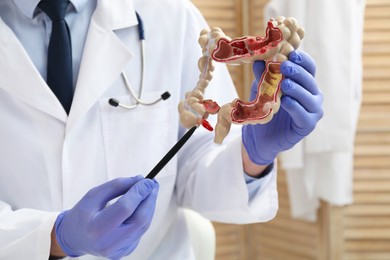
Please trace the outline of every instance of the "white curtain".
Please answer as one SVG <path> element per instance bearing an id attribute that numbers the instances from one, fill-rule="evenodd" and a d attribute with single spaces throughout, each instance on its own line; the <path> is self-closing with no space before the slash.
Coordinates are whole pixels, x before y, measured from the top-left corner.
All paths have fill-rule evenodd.
<path id="1" fill-rule="evenodd" d="M 361 104 L 362 86 L 362 40 L 365 4 L 365 0 L 271 0 L 265 9 L 265 19 L 278 16 L 295 17 L 305 30 L 305 36 L 300 49 L 307 52 L 315 59 L 317 66 L 316 79 L 324 95 L 324 116 L 313 133 L 292 149 L 280 155 L 282 167 L 286 170 L 292 217 L 312 221 L 316 221 L 316 212 L 320 200 L 326 201 L 333 205 L 344 205 L 352 203 L 353 199 L 352 193 L 353 155 L 355 132 Z"/>

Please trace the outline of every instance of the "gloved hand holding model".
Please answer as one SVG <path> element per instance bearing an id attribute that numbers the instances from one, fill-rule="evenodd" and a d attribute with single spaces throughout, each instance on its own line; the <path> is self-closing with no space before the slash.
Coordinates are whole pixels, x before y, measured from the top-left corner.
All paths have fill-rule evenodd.
<path id="1" fill-rule="evenodd" d="M 141 176 L 129 178 L 118 178 L 103 184 L 90 190 L 72 209 L 62 212 L 58 217 L 55 223 L 55 227 L 57 242 L 66 254 L 73 257 L 89 254 L 106 257 L 112 259 L 119 259 L 124 256 L 129 255 L 137 246 L 141 238 L 150 225 L 153 217 L 159 185 L 156 180 L 145 179 Z M 110 205 L 106 205 L 112 200 L 120 196 L 118 200 Z"/>
<path id="2" fill-rule="evenodd" d="M 323 116 L 322 104 L 323 98 L 322 94 L 318 87 L 314 77 L 316 68 L 315 62 L 308 54 L 301 51 L 294 51 L 289 54 L 289 59 L 281 64 L 281 72 L 285 77 L 281 84 L 281 89 L 283 93 L 281 100 L 281 107 L 268 124 L 245 125 L 242 129 L 242 137 L 243 143 L 252 162 L 261 165 L 266 165 L 271 163 L 277 157 L 278 153 L 289 149 L 313 131 L 317 123 Z M 250 99 L 252 100 L 256 97 L 257 91 L 257 86 L 265 67 L 264 61 L 256 61 L 253 66 L 253 71 L 256 79 L 253 81 Z"/>

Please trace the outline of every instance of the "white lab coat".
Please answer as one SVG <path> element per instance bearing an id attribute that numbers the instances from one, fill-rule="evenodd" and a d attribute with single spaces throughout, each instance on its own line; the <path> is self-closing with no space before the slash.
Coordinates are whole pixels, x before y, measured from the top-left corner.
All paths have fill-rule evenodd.
<path id="1" fill-rule="evenodd" d="M 362 81 L 362 40 L 365 0 L 348 0 L 344 1 L 332 0 L 293 0 L 270 0 L 265 9 L 265 15 L 266 19 L 277 16 L 294 16 L 305 30 L 305 35 L 301 49 L 307 52 L 315 59 L 317 66 L 316 78 L 324 96 L 324 116 L 313 133 L 292 149 L 281 155 L 282 166 L 286 170 L 292 216 L 308 220 L 315 220 L 320 198 L 334 205 L 344 205 L 352 203 L 352 194 L 353 152 L 356 127 L 361 103 Z"/>
<path id="2" fill-rule="evenodd" d="M 198 36 L 205 23 L 200 14 L 188 0 L 124 0 L 118 1 L 100 0 L 91 22 L 82 60 L 71 111 L 68 118 L 59 102 L 46 84 L 11 30 L 0 20 L 0 234 L 0 259 L 48 259 L 50 243 L 50 232 L 58 212 L 72 207 L 89 189 L 110 179 L 123 176 L 146 175 L 178 139 L 180 132 L 177 105 L 187 91 L 193 89 L 198 78 L 197 61 L 201 54 L 197 41 Z M 212 143 L 213 134 L 202 129 L 198 130 L 176 158 L 172 160 L 157 177 L 160 187 L 156 211 L 152 225 L 133 254 L 125 259 L 193 259 L 183 216 L 178 208 L 185 207 L 194 209 L 210 219 L 223 222 L 244 223 L 267 221 L 275 216 L 277 209 L 276 172 L 266 177 L 255 198 L 248 202 L 248 192 L 244 180 L 242 165 L 240 128 L 233 128 L 230 137 L 224 144 L 219 146 Z M 134 9 L 143 17 L 146 36 L 146 80 L 142 96 L 144 100 L 154 99 L 167 90 L 172 94 L 170 99 L 148 107 L 142 106 L 130 111 L 110 106 L 107 100 L 112 97 L 126 103 L 132 102 L 120 76 L 122 70 L 126 73 L 134 90 L 138 92 L 140 77 L 140 46 Z M 216 70 L 214 79 L 206 94 L 223 104 L 237 96 L 225 66 L 219 65 Z M 81 259 L 96 259 L 90 255 Z"/>

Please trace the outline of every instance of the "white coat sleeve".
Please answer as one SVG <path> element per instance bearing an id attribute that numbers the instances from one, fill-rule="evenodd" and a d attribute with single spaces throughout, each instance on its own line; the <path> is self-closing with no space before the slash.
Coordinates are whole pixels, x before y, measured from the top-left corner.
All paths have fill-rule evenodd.
<path id="1" fill-rule="evenodd" d="M 2 259 L 29 259 L 40 260 L 49 258 L 51 241 L 51 231 L 58 213 L 52 213 L 30 209 L 22 209 L 13 211 L 9 205 L 0 201 L 0 254 Z"/>
<path id="2" fill-rule="evenodd" d="M 181 205 L 195 210 L 213 221 L 232 223 L 250 223 L 268 221 L 276 215 L 278 205 L 276 185 L 276 168 L 262 180 L 261 186 L 250 201 L 248 197 L 248 189 L 246 185 L 242 163 L 242 155 L 241 126 L 232 125 L 232 129 L 222 145 L 213 144 L 214 133 L 199 128 L 179 154 L 178 173 L 176 188 L 178 200 Z M 199 74 L 196 63 L 201 56 L 200 48 L 197 43 L 199 32 L 207 26 L 199 11 L 190 3 L 186 28 L 185 47 L 186 54 L 183 62 L 182 81 L 182 98 L 185 93 L 195 87 Z M 225 65 L 217 63 L 213 78 L 206 90 L 205 97 L 215 100 L 221 105 L 231 102 L 237 95 L 229 73 Z M 210 122 L 215 126 L 216 116 L 208 118 Z"/>

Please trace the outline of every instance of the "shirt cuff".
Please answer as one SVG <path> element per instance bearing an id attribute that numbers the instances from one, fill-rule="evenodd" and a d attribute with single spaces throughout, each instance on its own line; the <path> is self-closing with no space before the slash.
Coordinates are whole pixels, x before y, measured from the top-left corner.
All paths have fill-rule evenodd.
<path id="1" fill-rule="evenodd" d="M 263 182 L 263 178 L 269 174 L 274 168 L 274 164 L 272 161 L 272 163 L 268 165 L 260 175 L 256 177 L 253 177 L 244 172 L 244 176 L 248 191 L 249 199 L 250 200 L 254 197 L 257 192 L 262 186 Z"/>

